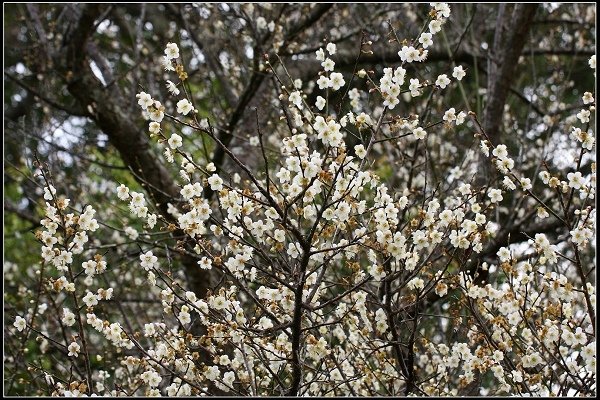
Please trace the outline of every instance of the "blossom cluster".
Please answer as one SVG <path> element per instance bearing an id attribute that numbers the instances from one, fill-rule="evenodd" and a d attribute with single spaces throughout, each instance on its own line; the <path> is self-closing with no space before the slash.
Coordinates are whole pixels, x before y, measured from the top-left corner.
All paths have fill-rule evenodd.
<path id="1" fill-rule="evenodd" d="M 571 137 L 582 155 L 572 170 L 554 170 L 545 162 L 533 169 L 510 143 L 499 143 L 487 136 L 475 114 L 441 104 L 434 111 L 422 95 L 429 90 L 432 98 L 463 84 L 467 72 L 461 65 L 429 79 L 408 64 L 424 62 L 451 13 L 448 3 L 433 3 L 419 36 L 400 43 L 399 65 L 382 68 L 378 84 L 372 71 L 358 70 L 352 80 L 337 68 L 338 46 L 331 40 L 315 52 L 322 69 L 310 85 L 290 77 L 284 67 L 266 64 L 275 84 L 272 104 L 278 104 L 278 123 L 268 124 L 271 133 L 260 132 L 248 143 L 263 165 L 250 169 L 252 158 L 223 143 L 219 119 L 201 118 L 184 83 L 187 77 L 178 44 L 168 42 L 161 62 L 169 78 L 166 89 L 175 100 L 163 104 L 144 91 L 136 95 L 151 138 L 164 148 L 165 159 L 179 174 L 165 211 L 137 185 L 127 182 L 112 186 L 116 212 L 103 213 L 90 205 L 71 204 L 47 179 L 44 186 L 45 216 L 35 237 L 40 241 L 42 266 L 52 268 L 49 276 L 42 276 L 50 300 L 14 318 L 16 335 L 36 334 L 45 347 L 56 346 L 70 361 L 61 378 L 47 384 L 55 395 L 272 395 L 391 395 L 416 394 L 456 396 L 485 381 L 480 394 L 562 394 L 563 387 L 578 390 L 595 382 L 595 287 L 585 274 L 589 267 L 582 260 L 595 240 L 595 163 L 585 164 L 582 156 L 593 149 L 593 94 L 585 93 L 582 108 L 572 117 Z M 37 329 L 34 318 L 50 307 L 56 310 L 54 325 L 62 337 L 52 339 L 47 327 Z M 478 155 L 496 176 L 481 184 L 464 164 L 474 163 Z M 278 31 L 274 21 L 254 20 L 255 28 L 267 36 Z M 210 143 L 211 150 L 192 151 L 192 131 Z M 93 237 L 104 229 L 113 229 L 114 244 L 104 246 Z M 351 85 L 357 76 L 376 96 L 374 100 Z M 228 164 L 221 164 L 212 158 L 218 150 L 225 152 Z M 330 102 L 335 94 L 347 102 L 336 108 Z M 116 283 L 128 281 L 139 289 L 136 293 Z M 107 352 L 113 364 L 99 368 Z M 97 213 L 112 222 L 99 223 Z M 470 143 L 459 152 L 458 141 Z M 399 102 L 415 108 L 407 113 Z M 199 285 L 192 277 L 206 278 Z"/>

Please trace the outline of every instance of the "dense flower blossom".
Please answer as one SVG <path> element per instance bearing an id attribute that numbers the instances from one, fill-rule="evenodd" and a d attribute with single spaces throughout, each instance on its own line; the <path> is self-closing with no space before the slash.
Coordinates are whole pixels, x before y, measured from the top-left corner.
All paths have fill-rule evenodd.
<path id="1" fill-rule="evenodd" d="M 592 382 L 596 359 L 593 325 L 595 286 L 582 273 L 595 237 L 595 159 L 586 153 L 593 149 L 593 93 L 587 91 L 569 112 L 569 124 L 561 124 L 575 157 L 568 168 L 558 168 L 544 151 L 527 153 L 504 135 L 489 136 L 469 106 L 440 95 L 464 88 L 450 85 L 449 70 L 404 64 L 422 61 L 452 12 L 448 3 L 433 3 L 417 37 L 389 41 L 403 64 L 366 71 L 342 69 L 346 48 L 337 31 L 315 46 L 301 47 L 320 71 L 297 78 L 294 70 L 265 63 L 273 49 L 267 47 L 256 72 L 273 78 L 274 87 L 266 116 L 257 111 L 225 145 L 227 120 L 199 109 L 206 119 L 164 120 L 164 115 L 197 113 L 188 98 L 161 104 L 143 91 L 136 96 L 152 141 L 174 175 L 166 193 L 149 190 L 156 182 L 142 173 L 107 186 L 105 196 L 121 200 L 109 213 L 64 196 L 70 191 L 48 183 L 39 191 L 44 217 L 35 236 L 39 243 L 40 300 L 33 301 L 12 324 L 19 333 L 29 326 L 42 346 L 55 346 L 71 358 L 73 378 L 48 385 L 59 395 L 92 394 L 118 394 L 186 396 L 222 393 L 261 395 L 292 392 L 296 395 L 388 395 L 415 394 L 458 396 L 475 387 L 483 394 L 565 394 L 557 385 L 580 389 L 579 381 Z M 239 5 L 240 25 L 266 36 L 268 46 L 285 46 L 287 30 L 258 14 L 259 5 Z M 521 134 L 522 140 L 552 142 L 550 126 L 558 121 L 562 106 L 551 113 L 546 125 Z M 167 43 L 164 60 L 183 81 L 179 46 Z M 234 60 L 218 59 L 231 76 L 244 74 Z M 525 130 L 507 110 L 502 130 Z M 77 371 L 79 364 L 93 368 L 92 381 Z M 459 64 L 450 75 L 460 82 L 467 74 Z M 100 242 L 102 230 L 112 230 L 111 245 Z M 176 97 L 181 92 L 165 75 L 166 88 Z M 371 41 L 361 42 L 361 54 L 370 52 Z M 50 341 L 52 325 L 61 334 Z M 31 295 L 25 284 L 18 294 Z M 233 98 L 241 86 L 232 85 Z"/>

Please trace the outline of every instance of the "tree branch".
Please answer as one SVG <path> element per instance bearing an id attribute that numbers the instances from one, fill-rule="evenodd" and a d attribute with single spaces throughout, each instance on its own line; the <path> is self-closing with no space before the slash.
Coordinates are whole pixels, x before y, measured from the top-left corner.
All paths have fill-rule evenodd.
<path id="1" fill-rule="evenodd" d="M 260 88 L 261 84 L 268 75 L 264 72 L 256 70 L 255 69 L 233 112 L 225 129 L 219 133 L 218 139 L 227 147 L 233 138 L 233 131 L 243 116 L 248 105 Z M 303 31 L 319 20 L 333 5 L 331 4 L 320 4 L 316 6 L 308 17 L 302 20 L 296 25 L 291 27 L 286 36 L 280 51 L 284 51 L 287 45 Z M 212 160 L 218 171 L 220 169 L 225 157 L 224 147 L 218 147 L 214 152 Z M 211 198 L 213 194 L 212 190 L 206 190 L 205 194 L 207 199 Z"/>

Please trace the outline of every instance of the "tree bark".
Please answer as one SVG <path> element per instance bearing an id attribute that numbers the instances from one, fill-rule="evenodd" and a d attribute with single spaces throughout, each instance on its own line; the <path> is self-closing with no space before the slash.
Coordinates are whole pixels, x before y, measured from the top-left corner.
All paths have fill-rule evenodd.
<path id="1" fill-rule="evenodd" d="M 500 4 L 493 44 L 487 70 L 487 101 L 484 113 L 483 127 L 493 143 L 498 145 L 500 137 L 503 113 L 504 108 L 510 88 L 515 80 L 515 74 L 518 61 L 525 44 L 527 35 L 532 25 L 533 19 L 539 4 Z"/>

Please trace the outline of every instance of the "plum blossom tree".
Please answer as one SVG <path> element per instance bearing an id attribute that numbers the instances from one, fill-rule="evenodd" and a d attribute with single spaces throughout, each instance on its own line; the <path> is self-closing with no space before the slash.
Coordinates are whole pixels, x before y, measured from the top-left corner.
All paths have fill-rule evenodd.
<path id="1" fill-rule="evenodd" d="M 214 4 L 143 6 L 78 5 L 26 7 L 28 34 L 38 34 L 41 59 L 28 61 L 26 77 L 18 78 L 18 69 L 5 71 L 6 80 L 24 90 L 13 102 L 35 98 L 79 120 L 60 129 L 61 135 L 80 126 L 100 129 L 112 147 L 89 154 L 47 138 L 41 127 L 32 148 L 12 155 L 8 185 L 29 191 L 23 207 L 5 200 L 5 210 L 35 225 L 21 233 L 12 221 L 14 235 L 30 235 L 33 262 L 9 246 L 5 266 L 6 394 L 147 396 L 238 395 L 335 396 L 590 395 L 595 394 L 595 116 L 593 32 L 596 5 L 431 5 L 376 5 L 373 10 L 358 5 Z M 121 56 L 101 50 L 128 36 L 132 47 Z M 44 84 L 62 88 L 53 95 L 35 88 Z M 495 22 L 490 31 L 477 31 L 488 18 Z M 54 80 L 43 83 L 43 76 L 55 70 Z M 18 130 L 17 116 L 4 124 Z M 55 15 L 64 28 L 48 23 Z"/>

